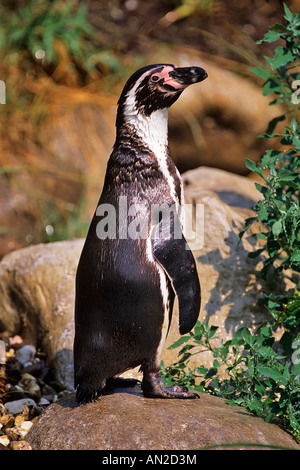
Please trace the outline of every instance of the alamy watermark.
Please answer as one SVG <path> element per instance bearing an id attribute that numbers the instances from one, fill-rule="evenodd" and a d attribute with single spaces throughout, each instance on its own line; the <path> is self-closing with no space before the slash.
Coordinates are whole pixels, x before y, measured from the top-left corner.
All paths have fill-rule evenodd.
<path id="1" fill-rule="evenodd" d="M 6 104 L 6 86 L 4 81 L 0 80 L 0 104 Z"/>
<path id="2" fill-rule="evenodd" d="M 163 239 L 182 239 L 184 231 L 184 236 L 188 244 L 185 249 L 197 250 L 202 248 L 204 243 L 204 204 L 185 204 L 179 209 L 184 215 L 184 230 L 179 219 L 176 205 L 139 203 L 128 205 L 127 196 L 120 196 L 118 202 L 117 207 L 111 204 L 101 204 L 97 207 L 96 214 L 99 218 L 96 228 L 96 234 L 99 239 L 146 239 L 150 236 L 154 239 L 159 237 Z"/>

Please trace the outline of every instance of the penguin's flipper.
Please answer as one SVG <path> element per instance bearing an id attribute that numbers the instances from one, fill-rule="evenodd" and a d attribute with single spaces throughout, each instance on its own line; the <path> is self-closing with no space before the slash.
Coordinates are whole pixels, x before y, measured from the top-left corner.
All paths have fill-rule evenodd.
<path id="1" fill-rule="evenodd" d="M 163 220 L 152 229 L 151 238 L 153 254 L 158 263 L 161 265 L 171 282 L 173 288 L 178 299 L 179 309 L 179 330 L 180 334 L 185 334 L 193 328 L 198 318 L 200 309 L 201 297 L 201 290 L 194 257 L 182 233 L 178 220 L 170 216 L 170 224 L 165 224 Z"/>

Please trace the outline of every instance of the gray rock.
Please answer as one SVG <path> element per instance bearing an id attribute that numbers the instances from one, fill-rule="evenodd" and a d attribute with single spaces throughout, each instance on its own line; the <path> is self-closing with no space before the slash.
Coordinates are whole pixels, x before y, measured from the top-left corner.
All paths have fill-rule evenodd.
<path id="1" fill-rule="evenodd" d="M 30 409 L 31 407 L 36 408 L 36 404 L 34 400 L 30 398 L 22 398 L 22 399 L 11 401 L 6 403 L 5 406 L 6 412 L 15 415 L 22 413 L 26 404 Z"/>
<path id="2" fill-rule="evenodd" d="M 0 365 L 5 363 L 6 353 L 6 349 L 5 342 L 1 340 L 0 341 Z"/>
<path id="3" fill-rule="evenodd" d="M 240 408 L 227 405 L 223 399 L 202 393 L 199 399 L 192 400 L 164 399 L 148 399 L 143 396 L 140 389 L 137 385 L 134 389 L 116 389 L 113 394 L 102 396 L 94 403 L 78 406 L 73 396 L 64 398 L 49 406 L 33 425 L 25 438 L 34 450 L 194 450 L 209 446 L 218 447 L 232 442 L 237 449 L 245 449 L 247 444 L 254 448 L 258 445 L 271 446 L 278 446 L 300 450 L 299 446 L 292 437 L 274 424 L 267 423 Z"/>
<path id="4" fill-rule="evenodd" d="M 15 354 L 16 358 L 23 366 L 31 361 L 35 358 L 36 350 L 36 348 L 32 345 L 24 345 L 24 346 L 17 350 Z"/>

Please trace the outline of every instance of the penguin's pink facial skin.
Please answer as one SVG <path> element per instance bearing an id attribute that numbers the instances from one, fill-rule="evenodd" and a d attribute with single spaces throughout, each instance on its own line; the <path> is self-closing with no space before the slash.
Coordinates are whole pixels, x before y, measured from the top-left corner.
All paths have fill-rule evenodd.
<path id="1" fill-rule="evenodd" d="M 186 88 L 189 85 L 184 85 L 177 82 L 169 76 L 169 73 L 173 71 L 176 67 L 169 66 L 165 66 L 161 72 L 156 72 L 152 75 L 151 76 L 151 80 L 152 82 L 165 85 L 166 84 L 177 90 Z"/>
<path id="2" fill-rule="evenodd" d="M 157 83 L 158 86 L 166 87 L 164 86 L 167 85 L 167 90 L 159 90 L 170 92 L 172 88 L 174 91 L 182 91 L 186 88 L 192 84 L 199 82 L 207 78 L 207 74 L 205 70 L 199 67 L 188 67 L 182 68 L 171 65 L 167 65 L 159 69 L 159 71 L 156 71 L 151 75 L 150 80 L 153 83 Z"/>

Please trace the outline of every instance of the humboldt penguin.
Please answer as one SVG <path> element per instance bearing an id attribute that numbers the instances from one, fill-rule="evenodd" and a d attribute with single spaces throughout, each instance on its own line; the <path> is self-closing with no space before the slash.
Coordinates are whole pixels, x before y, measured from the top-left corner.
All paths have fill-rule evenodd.
<path id="1" fill-rule="evenodd" d="M 201 67 L 177 67 L 171 64 L 157 64 L 144 67 L 134 73 L 126 83 L 119 99 L 116 122 L 116 139 L 107 166 L 103 189 L 83 247 L 76 274 L 74 361 L 74 377 L 77 402 L 88 403 L 107 391 L 108 384 L 125 371 L 139 366 L 143 375 L 141 386 L 144 396 L 154 398 L 193 398 L 197 395 L 180 386 L 164 386 L 160 372 L 162 351 L 171 321 L 174 298 L 178 297 L 179 319 L 179 332 L 184 335 L 193 328 L 198 318 L 200 307 L 200 286 L 194 257 L 183 234 L 183 189 L 180 175 L 170 155 L 168 140 L 168 109 L 188 86 L 203 81 L 208 75 Z"/>

